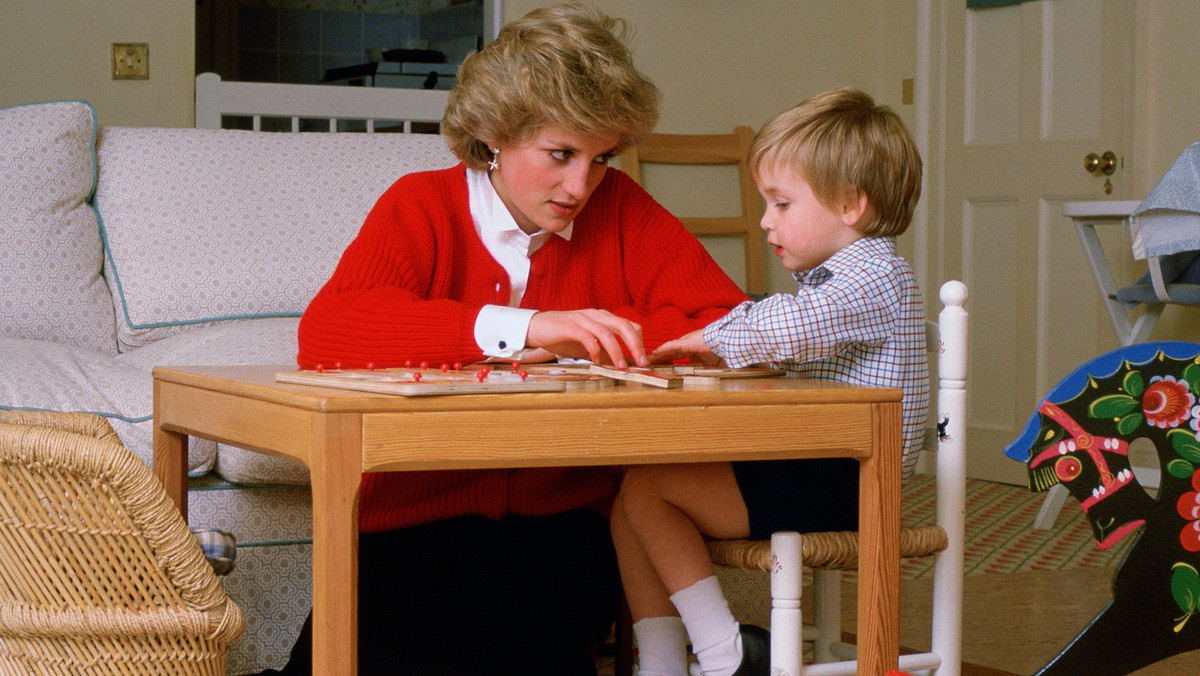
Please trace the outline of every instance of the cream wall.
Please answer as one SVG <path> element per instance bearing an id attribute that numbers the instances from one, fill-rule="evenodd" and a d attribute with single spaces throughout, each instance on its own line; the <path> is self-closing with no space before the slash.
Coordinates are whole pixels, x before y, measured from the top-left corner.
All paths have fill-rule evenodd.
<path id="1" fill-rule="evenodd" d="M 1138 0 L 1136 4 L 1133 154 L 1126 162 L 1134 177 L 1134 194 L 1141 197 L 1148 192 L 1187 146 L 1200 140 L 1200 42 L 1196 38 L 1200 33 L 1200 4 L 1192 0 Z M 1152 335 L 1155 340 L 1200 341 L 1200 307 L 1167 306 Z"/>
<path id="2" fill-rule="evenodd" d="M 193 125 L 195 0 L 0 0 L 0 107 L 47 100 L 86 99 L 95 106 L 99 122 L 106 125 L 187 127 Z M 111 46 L 115 41 L 149 44 L 149 80 L 113 80 L 111 76 Z"/>
<path id="3" fill-rule="evenodd" d="M 901 78 L 912 77 L 912 0 L 865 0 L 849 3 L 820 0 L 757 0 L 733 3 L 722 0 L 598 0 L 594 3 L 607 13 L 627 19 L 634 28 L 633 46 L 637 63 L 663 90 L 663 111 L 659 130 L 686 133 L 723 131 L 741 123 L 756 128 L 778 112 L 819 91 L 842 85 L 859 86 L 911 119 L 912 106 L 900 105 Z M 193 121 L 195 0 L 0 0 L 0 106 L 77 97 L 93 102 L 102 125 L 192 126 Z M 719 211 L 723 204 L 736 203 L 728 181 L 717 175 L 657 178 L 651 170 L 646 180 L 659 183 L 664 204 L 682 214 Z M 109 62 L 111 42 L 147 42 L 150 46 L 150 80 L 112 81 Z M 740 245 L 728 241 L 708 240 L 709 249 L 736 280 L 744 273 Z M 789 290 L 794 283 L 766 252 L 770 290 Z M 505 22 L 549 1 L 504 0 Z"/>
<path id="4" fill-rule="evenodd" d="M 776 113 L 814 93 L 842 84 L 861 87 L 897 110 L 912 125 L 915 110 L 901 102 L 901 79 L 915 77 L 915 0 L 860 0 L 852 3 L 823 0 L 653 0 L 595 0 L 597 6 L 632 23 L 635 60 L 664 92 L 660 131 L 713 133 L 742 123 L 756 128 Z M 193 105 L 195 0 L 0 0 L 0 107 L 44 100 L 80 98 L 92 101 L 103 125 L 191 126 Z M 1136 0 L 1134 145 L 1128 169 L 1140 195 L 1147 191 L 1183 148 L 1200 136 L 1200 41 L 1200 5 L 1191 0 Z M 674 180 L 663 180 L 667 206 L 681 213 L 730 202 L 727 195 L 702 180 Z M 150 46 L 150 80 L 112 81 L 109 62 L 111 42 L 147 42 Z M 736 278 L 741 274 L 740 248 L 725 242 L 708 242 L 717 257 Z M 1185 336 L 1195 324 L 1194 316 L 1168 311 L 1163 336 Z M 504 0 L 504 20 L 511 20 L 548 1 Z M 767 255 L 773 291 L 789 290 L 792 282 Z M 912 250 L 911 236 L 904 237 L 901 249 Z"/>
<path id="5" fill-rule="evenodd" d="M 627 20 L 634 30 L 631 41 L 636 65 L 663 90 L 662 114 L 657 130 L 670 133 L 720 133 L 745 124 L 756 130 L 775 115 L 811 95 L 840 86 L 857 86 L 898 111 L 911 123 L 913 105 L 901 105 L 901 79 L 913 77 L 914 54 L 913 1 L 907 0 L 832 2 L 825 0 L 757 0 L 741 2 L 718 0 L 656 1 L 635 0 L 596 0 L 592 3 L 606 13 Z M 681 216 L 729 212 L 725 206 L 738 203 L 729 178 L 716 170 L 682 173 L 651 169 L 646 176 L 647 185 L 666 207 Z M 735 280 L 741 280 L 744 268 L 740 244 L 707 238 L 704 243 Z M 795 283 L 767 251 L 768 291 L 794 291 Z M 535 0 L 504 0 L 504 22 L 511 21 L 538 7 L 554 3 Z"/>
<path id="6" fill-rule="evenodd" d="M 1183 149 L 1200 138 L 1200 40 L 1200 4 L 1192 0 L 1140 0 L 1136 5 L 1136 47 L 1134 96 L 1135 104 L 1134 151 L 1135 173 L 1138 178 L 1138 194 L 1144 194 L 1170 166 Z"/>

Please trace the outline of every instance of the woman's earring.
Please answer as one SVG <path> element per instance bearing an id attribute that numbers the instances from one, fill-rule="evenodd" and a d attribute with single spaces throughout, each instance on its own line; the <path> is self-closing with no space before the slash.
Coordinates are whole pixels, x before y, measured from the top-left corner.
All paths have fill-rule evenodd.
<path id="1" fill-rule="evenodd" d="M 499 155 L 500 149 L 496 148 L 492 148 L 493 156 L 489 163 L 489 171 L 497 169 L 499 166 Z"/>

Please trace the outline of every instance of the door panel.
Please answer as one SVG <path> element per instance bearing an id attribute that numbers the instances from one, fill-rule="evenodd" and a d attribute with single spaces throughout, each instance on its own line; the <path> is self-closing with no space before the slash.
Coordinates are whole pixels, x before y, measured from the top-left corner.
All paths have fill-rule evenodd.
<path id="1" fill-rule="evenodd" d="M 971 357 L 969 474 L 975 477 L 1024 484 L 1025 467 L 1002 457 L 1002 447 L 1015 438 L 1046 391 L 1079 364 L 1117 345 L 1071 222 L 1060 213 L 1063 201 L 1126 198 L 1120 169 L 1110 178 L 1114 192 L 1104 195 L 1104 180 L 1083 169 L 1084 155 L 1112 150 L 1122 157 L 1129 150 L 1129 109 L 1125 94 L 1129 85 L 1133 20 L 1131 0 L 1045 0 L 985 10 L 966 10 L 960 1 L 929 4 L 930 11 L 941 13 L 944 85 L 941 101 L 945 111 L 940 194 L 944 219 L 938 239 L 945 246 L 948 276 L 953 276 L 955 258 L 960 256 L 962 277 L 970 287 Z"/>

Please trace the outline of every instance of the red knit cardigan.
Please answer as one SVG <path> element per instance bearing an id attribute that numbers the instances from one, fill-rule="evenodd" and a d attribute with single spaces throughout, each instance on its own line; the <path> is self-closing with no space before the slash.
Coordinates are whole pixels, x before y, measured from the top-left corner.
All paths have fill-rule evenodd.
<path id="1" fill-rule="evenodd" d="M 484 304 L 506 305 L 510 292 L 507 274 L 481 243 L 470 214 L 464 166 L 406 175 L 385 192 L 342 257 L 334 273 L 306 310 L 300 322 L 298 363 L 302 368 L 338 364 L 345 368 L 396 366 L 409 360 L 436 363 L 472 363 L 484 357 L 474 338 L 475 318 Z M 621 171 L 609 170 L 575 221 L 571 241 L 554 236 L 532 256 L 528 286 L 520 306 L 545 311 L 602 308 L 641 324 L 647 350 L 721 317 L 746 297 L 680 223 Z M 543 468 L 535 469 L 377 473 L 364 476 L 360 498 L 360 527 L 365 532 L 391 529 L 474 513 L 498 519 L 505 514 L 546 515 L 581 507 L 605 509 L 616 489 L 617 474 L 609 468 Z"/>

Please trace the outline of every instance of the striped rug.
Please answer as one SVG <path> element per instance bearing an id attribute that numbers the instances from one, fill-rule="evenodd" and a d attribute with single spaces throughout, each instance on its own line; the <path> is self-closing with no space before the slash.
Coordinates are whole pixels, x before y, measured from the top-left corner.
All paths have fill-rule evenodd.
<path id="1" fill-rule="evenodd" d="M 1093 540 L 1090 526 L 1078 504 L 1069 498 L 1051 529 L 1036 531 L 1032 526 L 1046 493 L 1034 493 L 1023 487 L 970 479 L 967 483 L 965 556 L 964 571 L 966 575 L 1044 570 L 1057 570 L 1075 567 L 1115 567 L 1134 538 L 1128 537 L 1109 550 L 1100 550 Z M 934 522 L 934 481 L 929 475 L 917 475 L 905 485 L 902 503 L 902 519 L 905 525 L 917 525 Z M 932 559 L 906 559 L 902 564 L 901 575 L 913 580 L 932 575 Z"/>

